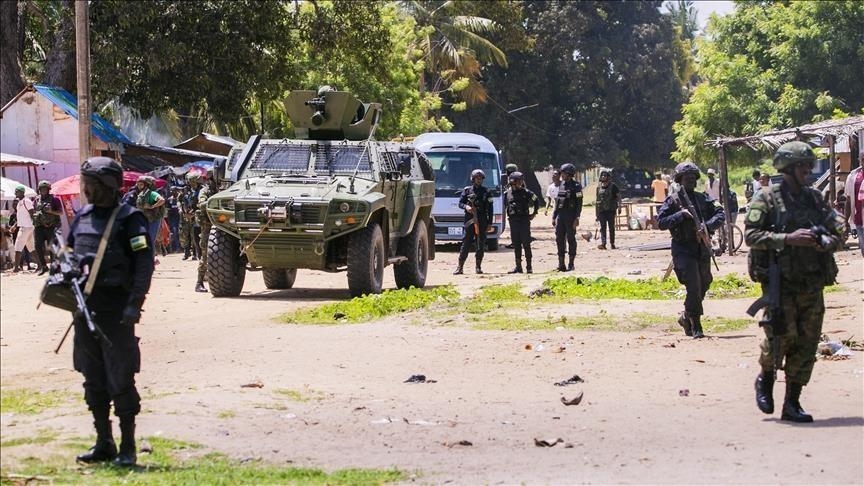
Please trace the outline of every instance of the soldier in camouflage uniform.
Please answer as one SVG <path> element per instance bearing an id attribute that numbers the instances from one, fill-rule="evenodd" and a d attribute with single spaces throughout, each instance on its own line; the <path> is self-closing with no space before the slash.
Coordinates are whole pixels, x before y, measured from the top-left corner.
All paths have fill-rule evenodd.
<path id="1" fill-rule="evenodd" d="M 180 227 L 180 242 L 184 252 L 183 260 L 188 259 L 191 251 L 192 259 L 197 261 L 199 249 L 198 246 L 197 233 L 198 227 L 194 217 L 197 210 L 198 199 L 198 195 L 201 189 L 200 174 L 195 173 L 191 173 L 186 176 L 187 183 L 182 193 L 180 199 L 181 216 Z"/>
<path id="2" fill-rule="evenodd" d="M 195 289 L 196 292 L 207 292 L 204 282 L 207 262 L 207 248 L 211 226 L 211 222 L 208 217 L 206 209 L 207 201 L 211 195 L 216 193 L 218 189 L 216 181 L 213 175 L 213 170 L 209 169 L 205 183 L 198 193 L 197 203 L 196 220 L 200 228 L 200 255 L 198 267 L 198 274 Z"/>
<path id="3" fill-rule="evenodd" d="M 781 420 L 797 422 L 813 422 L 813 417 L 802 409 L 799 400 L 802 389 L 810 380 L 821 332 L 824 313 L 823 287 L 833 284 L 838 270 L 832 254 L 839 246 L 839 236 L 844 224 L 842 217 L 826 205 L 818 192 L 806 186 L 806 178 L 812 169 L 815 157 L 809 145 L 803 142 L 791 142 L 781 146 L 774 155 L 773 164 L 783 175 L 783 181 L 755 193 L 745 220 L 746 240 L 751 249 L 747 260 L 751 278 L 761 283 L 767 293 L 769 261 L 775 257 L 780 271 L 780 312 L 779 321 L 782 325 L 778 333 L 780 352 L 785 359 L 786 391 Z M 774 412 L 773 389 L 775 373 L 771 339 L 775 338 L 773 329 L 766 327 L 766 337 L 761 346 L 760 363 L 762 370 L 755 383 L 757 407 L 764 413 L 770 414 Z"/>

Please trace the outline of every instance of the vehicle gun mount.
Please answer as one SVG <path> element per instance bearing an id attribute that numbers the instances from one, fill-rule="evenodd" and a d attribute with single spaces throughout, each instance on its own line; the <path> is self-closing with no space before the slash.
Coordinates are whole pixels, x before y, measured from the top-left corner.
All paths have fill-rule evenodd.
<path id="1" fill-rule="evenodd" d="M 285 102 L 286 111 L 294 127 L 296 139 L 329 140 L 367 140 L 379 122 L 382 109 L 380 103 L 362 103 L 352 93 L 337 91 L 328 86 L 324 86 L 317 91 L 305 90 L 296 90 L 291 92 Z"/>

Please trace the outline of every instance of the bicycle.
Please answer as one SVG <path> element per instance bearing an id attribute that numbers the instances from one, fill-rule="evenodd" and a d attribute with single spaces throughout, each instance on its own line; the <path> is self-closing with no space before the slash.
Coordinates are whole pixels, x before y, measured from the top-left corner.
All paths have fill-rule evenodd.
<path id="1" fill-rule="evenodd" d="M 712 237 L 712 246 L 715 256 L 719 256 L 727 252 L 728 248 L 727 243 L 726 226 L 725 225 L 717 229 Z M 732 224 L 732 246 L 733 252 L 737 252 L 743 243 L 744 239 L 744 235 L 742 229 L 736 225 Z"/>

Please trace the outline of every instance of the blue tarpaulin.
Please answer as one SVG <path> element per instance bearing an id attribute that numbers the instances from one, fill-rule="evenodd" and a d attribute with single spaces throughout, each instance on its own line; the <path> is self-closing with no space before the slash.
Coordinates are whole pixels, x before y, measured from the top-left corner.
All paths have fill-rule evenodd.
<path id="1" fill-rule="evenodd" d="M 76 119 L 79 119 L 77 109 L 77 100 L 74 96 L 64 89 L 45 85 L 35 84 L 32 86 L 41 94 L 47 98 L 69 115 Z M 91 119 L 91 133 L 101 140 L 106 143 L 121 144 L 130 144 L 133 142 L 110 123 L 94 112 Z"/>

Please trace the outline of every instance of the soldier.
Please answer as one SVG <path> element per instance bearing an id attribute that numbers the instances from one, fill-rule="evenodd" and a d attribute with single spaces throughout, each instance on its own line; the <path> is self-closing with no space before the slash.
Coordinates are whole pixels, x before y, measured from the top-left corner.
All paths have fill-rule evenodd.
<path id="1" fill-rule="evenodd" d="M 452 274 L 457 275 L 463 274 L 463 267 L 472 243 L 476 243 L 476 265 L 475 270 L 478 275 L 483 273 L 481 266 L 484 254 L 487 228 L 492 219 L 493 211 L 493 195 L 483 184 L 485 173 L 479 169 L 475 169 L 471 175 L 472 185 L 465 187 L 460 196 L 459 207 L 465 211 L 464 219 L 463 238 L 460 250 L 457 269 Z"/>
<path id="2" fill-rule="evenodd" d="M 762 343 L 759 361 L 762 370 L 755 383 L 757 407 L 765 414 L 774 412 L 773 389 L 775 371 L 771 339 L 779 339 L 779 350 L 785 361 L 786 391 L 781 420 L 797 422 L 813 422 L 813 417 L 804 411 L 799 401 L 802 389 L 810 380 L 821 333 L 824 314 L 823 288 L 834 283 L 838 271 L 833 255 L 840 243 L 839 235 L 845 224 L 842 217 L 824 203 L 819 193 L 805 185 L 816 158 L 808 144 L 796 141 L 783 144 L 774 155 L 773 164 L 783 175 L 782 182 L 764 187 L 754 194 L 745 222 L 746 240 L 751 249 L 748 260 L 750 276 L 767 290 L 769 262 L 774 258 L 780 270 L 779 314 L 770 317 L 782 327 L 776 331 L 766 327 L 766 338 Z"/>
<path id="3" fill-rule="evenodd" d="M 517 165 L 512 163 L 510 163 L 505 165 L 505 174 L 509 180 L 510 175 L 519 170 Z"/>
<path id="4" fill-rule="evenodd" d="M 705 231 L 712 232 L 723 224 L 724 216 L 722 207 L 705 193 L 696 191 L 696 182 L 700 175 L 698 167 L 689 161 L 676 165 L 674 179 L 680 186 L 680 190 L 669 195 L 658 213 L 658 225 L 661 230 L 669 230 L 672 237 L 671 249 L 675 273 L 680 283 L 686 286 L 686 295 L 683 312 L 679 316 L 678 323 L 684 330 L 686 335 L 696 338 L 704 337 L 701 321 L 703 310 L 702 303 L 713 279 L 710 266 L 712 249 L 709 241 L 707 247 L 704 239 L 700 238 L 698 222 L 704 223 Z M 697 214 L 692 214 L 688 208 L 691 204 Z"/>
<path id="5" fill-rule="evenodd" d="M 197 210 L 195 216 L 200 228 L 200 255 L 198 267 L 198 274 L 195 289 L 196 292 L 207 292 L 204 282 L 207 262 L 207 246 L 211 227 L 211 223 L 206 210 L 208 198 L 217 192 L 217 183 L 213 175 L 213 169 L 209 169 L 207 174 L 208 176 L 205 183 L 199 192 L 197 202 Z"/>
<path id="6" fill-rule="evenodd" d="M 198 195 L 201 189 L 200 174 L 194 173 L 189 173 L 186 177 L 187 184 L 180 198 L 181 207 L 180 236 L 180 243 L 184 250 L 184 255 L 183 260 L 187 260 L 190 256 L 190 250 L 193 260 L 198 260 L 199 244 L 197 232 L 198 228 L 195 219 L 195 215 L 197 208 Z"/>
<path id="7" fill-rule="evenodd" d="M 135 386 L 135 375 L 140 369 L 140 352 L 134 326 L 140 319 L 142 306 L 150 286 L 154 266 L 153 251 L 146 218 L 137 209 L 119 202 L 119 191 L 123 178 L 121 165 L 108 157 L 93 157 L 85 161 L 81 168 L 83 190 L 89 203 L 76 216 L 71 227 L 68 242 L 81 264 L 82 271 L 90 268 L 101 245 L 107 245 L 100 265 L 88 279 L 95 279 L 87 299 L 88 308 L 110 342 L 106 342 L 90 331 L 83 315 L 76 314 L 74 321 L 75 332 L 73 356 L 74 368 L 84 375 L 85 400 L 93 416 L 98 440 L 90 451 L 77 457 L 78 461 L 89 463 L 113 461 L 118 466 L 134 466 L 136 462 L 135 417 L 140 411 L 140 397 Z M 121 440 L 119 454 L 114 441 L 109 416 L 112 401 L 115 414 L 120 420 Z M 103 234 L 112 223 L 111 232 L 103 238 Z"/>
<path id="8" fill-rule="evenodd" d="M 157 192 L 154 178 L 147 175 L 142 175 L 136 182 L 137 196 L 135 205 L 144 215 L 148 222 L 148 231 L 151 241 L 155 244 L 158 232 L 165 215 L 165 200 L 162 195 Z"/>
<path id="9" fill-rule="evenodd" d="M 558 271 L 574 271 L 574 264 L 577 248 L 575 233 L 578 226 L 582 208 L 583 200 L 582 186 L 574 180 L 576 170 L 574 164 L 566 163 L 560 167 L 562 182 L 558 190 L 556 197 L 555 207 L 553 211 L 553 224 L 555 231 L 558 254 Z M 564 257 L 569 245 L 569 262 L 567 266 L 564 265 Z"/>
<path id="10" fill-rule="evenodd" d="M 600 224 L 601 244 L 597 248 L 605 251 L 607 239 L 607 225 L 609 233 L 609 240 L 611 245 L 611 249 L 616 249 L 615 242 L 615 219 L 616 211 L 620 215 L 621 207 L 621 202 L 620 191 L 617 185 L 611 182 L 611 172 L 604 168 L 600 173 L 599 183 L 596 190 L 596 216 L 597 220 Z"/>
<path id="11" fill-rule="evenodd" d="M 521 172 L 515 171 L 509 175 L 510 188 L 505 192 L 504 204 L 510 225 L 510 233 L 514 248 L 516 266 L 508 274 L 523 273 L 521 262 L 523 247 L 526 261 L 525 271 L 529 274 L 533 273 L 532 264 L 531 235 L 530 228 L 531 222 L 538 213 L 540 204 L 539 198 L 531 191 L 524 187 L 524 177 Z"/>
<path id="12" fill-rule="evenodd" d="M 38 188 L 39 196 L 36 201 L 33 215 L 35 243 L 39 266 L 39 276 L 49 271 L 46 263 L 45 252 L 46 244 L 50 244 L 54 237 L 54 233 L 61 226 L 62 205 L 59 198 L 50 194 L 51 184 L 46 179 L 39 183 Z"/>

